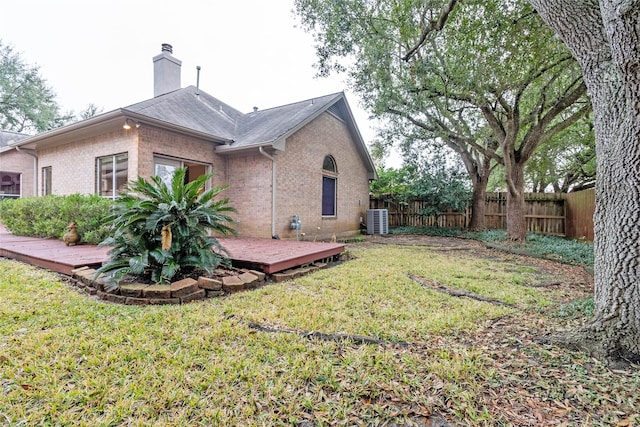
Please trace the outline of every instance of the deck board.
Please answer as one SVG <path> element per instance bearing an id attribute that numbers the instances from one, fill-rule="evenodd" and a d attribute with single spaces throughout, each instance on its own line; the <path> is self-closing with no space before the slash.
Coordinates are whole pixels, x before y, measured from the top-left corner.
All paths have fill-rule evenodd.
<path id="1" fill-rule="evenodd" d="M 344 251 L 346 245 L 338 243 L 310 242 L 253 238 L 225 238 L 219 240 L 222 246 L 227 249 L 234 265 L 247 266 L 271 274 L 338 255 Z M 13 259 L 64 274 L 70 275 L 72 270 L 85 266 L 96 267 L 101 265 L 108 257 L 108 252 L 110 248 L 93 245 L 66 246 L 64 242 L 58 240 L 19 236 L 15 236 L 0 225 L 0 256 Z"/>
<path id="2" fill-rule="evenodd" d="M 230 257 L 234 262 L 241 264 L 256 264 L 265 273 L 270 274 L 335 256 L 343 252 L 345 248 L 345 244 L 333 243 L 279 240 L 254 238 L 234 238 L 232 239 L 219 239 L 221 244 L 229 251 Z"/>

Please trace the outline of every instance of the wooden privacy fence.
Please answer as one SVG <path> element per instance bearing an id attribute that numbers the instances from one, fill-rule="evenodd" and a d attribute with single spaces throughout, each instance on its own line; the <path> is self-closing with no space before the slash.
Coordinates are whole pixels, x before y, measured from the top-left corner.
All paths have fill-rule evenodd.
<path id="1" fill-rule="evenodd" d="M 388 215 L 389 227 L 411 226 L 422 227 L 465 228 L 469 222 L 470 214 L 470 207 L 463 212 L 445 212 L 437 216 L 428 216 L 420 213 L 430 204 L 424 200 L 411 200 L 407 202 L 401 202 L 396 199 L 384 197 L 378 198 L 370 198 L 370 209 L 388 209 Z"/>
<path id="2" fill-rule="evenodd" d="M 527 193 L 525 197 L 526 205 L 526 210 L 525 214 L 528 231 L 537 233 L 593 240 L 593 208 L 595 201 L 593 189 L 574 193 Z M 469 224 L 472 210 L 468 208 L 463 212 L 446 212 L 436 216 L 429 216 L 421 214 L 429 204 L 424 200 L 410 200 L 405 203 L 391 197 L 370 198 L 370 209 L 388 209 L 388 215 L 389 227 L 412 226 L 459 228 L 465 228 Z M 506 193 L 488 193 L 486 199 L 486 208 L 485 217 L 486 227 L 490 229 L 506 229 Z"/>
<path id="3" fill-rule="evenodd" d="M 527 231 L 551 235 L 565 236 L 565 218 L 566 220 L 564 194 L 558 193 L 527 193 L 525 196 L 526 207 L 525 208 L 525 215 L 527 226 Z M 487 228 L 492 229 L 506 229 L 507 204 L 506 199 L 506 193 L 489 193 L 486 198 L 486 206 L 485 219 Z"/>
<path id="4" fill-rule="evenodd" d="M 595 208 L 595 189 L 585 190 L 566 194 L 566 228 L 565 232 L 567 237 L 584 239 L 593 241 L 594 237 L 594 222 L 593 220 Z"/>

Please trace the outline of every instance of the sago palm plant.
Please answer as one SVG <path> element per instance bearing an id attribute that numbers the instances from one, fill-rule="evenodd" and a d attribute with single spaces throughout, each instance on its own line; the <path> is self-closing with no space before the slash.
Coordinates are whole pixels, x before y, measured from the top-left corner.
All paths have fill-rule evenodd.
<path id="1" fill-rule="evenodd" d="M 229 204 L 227 199 L 215 200 L 216 196 L 227 187 L 219 186 L 203 191 L 206 182 L 213 174 L 203 175 L 191 182 L 185 184 L 186 168 L 175 171 L 170 188 L 159 176 L 151 177 L 150 181 L 140 178 L 129 183 L 125 192 L 116 199 L 112 213 L 109 219 L 112 223 L 112 233 L 100 245 L 113 247 L 109 253 L 109 259 L 95 274 L 103 273 L 109 290 L 116 289 L 124 276 L 129 275 L 137 276 L 159 284 L 169 283 L 176 276 L 186 276 L 198 269 L 210 272 L 222 263 L 228 263 L 224 249 L 212 234 L 224 235 L 233 234 L 232 219 L 227 215 L 235 211 Z"/>

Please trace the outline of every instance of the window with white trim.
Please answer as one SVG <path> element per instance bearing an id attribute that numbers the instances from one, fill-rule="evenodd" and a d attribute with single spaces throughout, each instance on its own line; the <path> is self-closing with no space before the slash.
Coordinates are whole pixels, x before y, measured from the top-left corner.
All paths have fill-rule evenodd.
<path id="1" fill-rule="evenodd" d="M 5 198 L 19 198 L 22 194 L 21 189 L 22 177 L 20 173 L 4 171 L 0 171 L 0 199 Z"/>
<path id="2" fill-rule="evenodd" d="M 160 155 L 154 155 L 154 175 L 159 176 L 166 185 L 170 188 L 174 172 L 180 168 L 187 168 L 187 174 L 186 178 L 187 182 L 191 182 L 200 176 L 209 173 L 211 166 L 205 163 L 200 163 L 166 156 Z"/>
<path id="3" fill-rule="evenodd" d="M 110 198 L 114 198 L 125 188 L 128 181 L 128 153 L 121 153 L 113 155 L 96 158 L 96 193 L 104 197 Z"/>
<path id="4" fill-rule="evenodd" d="M 41 193 L 43 196 L 52 194 L 52 166 L 42 167 L 42 184 Z"/>

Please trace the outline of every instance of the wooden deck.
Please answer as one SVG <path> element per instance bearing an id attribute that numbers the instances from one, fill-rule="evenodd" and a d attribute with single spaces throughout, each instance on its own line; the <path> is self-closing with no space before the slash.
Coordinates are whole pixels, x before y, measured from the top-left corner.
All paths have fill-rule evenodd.
<path id="1" fill-rule="evenodd" d="M 253 268 L 270 274 L 332 257 L 341 253 L 345 249 L 345 244 L 314 242 L 302 242 L 281 240 L 249 238 L 218 239 L 223 247 L 227 249 L 234 265 Z M 44 239 L 31 237 L 15 236 L 0 226 L 0 257 L 13 259 L 64 274 L 70 275 L 73 269 L 85 266 L 95 267 L 100 265 L 107 259 L 109 248 L 92 245 L 67 246 L 61 241 L 53 239 Z"/>
<path id="2" fill-rule="evenodd" d="M 345 244 L 266 239 L 254 238 L 232 238 L 228 239 L 219 239 L 222 246 L 228 250 L 234 265 L 245 266 L 260 270 L 268 274 L 274 273 L 302 265 L 332 257 L 343 252 L 345 248 Z"/>
<path id="3" fill-rule="evenodd" d="M 100 266 L 107 258 L 108 248 L 100 248 L 94 245 L 66 246 L 64 242 L 58 240 L 19 236 L 15 236 L 5 231 L 0 228 L 0 256 L 16 260 L 64 274 L 71 275 L 72 270 L 84 266 Z"/>

